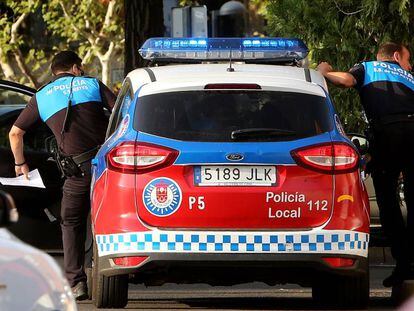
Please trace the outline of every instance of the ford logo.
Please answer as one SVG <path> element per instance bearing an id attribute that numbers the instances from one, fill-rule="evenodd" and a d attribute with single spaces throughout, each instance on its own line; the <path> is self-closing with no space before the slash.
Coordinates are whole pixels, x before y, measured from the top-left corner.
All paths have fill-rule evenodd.
<path id="1" fill-rule="evenodd" d="M 232 161 L 240 161 L 244 159 L 244 156 L 242 154 L 236 153 L 230 153 L 232 154 L 227 154 L 226 156 L 227 160 Z"/>

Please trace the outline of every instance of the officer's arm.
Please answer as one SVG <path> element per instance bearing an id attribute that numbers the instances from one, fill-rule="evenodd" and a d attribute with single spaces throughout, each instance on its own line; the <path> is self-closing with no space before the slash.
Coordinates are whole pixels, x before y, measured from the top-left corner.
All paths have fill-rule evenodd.
<path id="1" fill-rule="evenodd" d="M 355 86 L 356 85 L 356 81 L 354 77 L 350 73 L 346 72 L 330 72 L 323 75 L 329 81 L 335 85 L 338 86 L 346 88 L 350 88 Z"/>
<path id="2" fill-rule="evenodd" d="M 357 83 L 357 82 L 353 75 L 348 72 L 335 72 L 329 64 L 325 62 L 323 62 L 319 64 L 317 68 L 320 73 L 329 81 L 335 85 L 340 87 L 349 88 L 354 87 Z"/>
<path id="3" fill-rule="evenodd" d="M 27 179 L 28 179 L 29 168 L 28 167 L 25 160 L 23 150 L 23 137 L 25 133 L 25 131 L 21 129 L 14 125 L 13 125 L 9 133 L 9 138 L 12 151 L 14 156 L 15 162 L 19 166 L 15 166 L 16 173 L 17 175 L 24 174 Z"/>
<path id="4" fill-rule="evenodd" d="M 111 112 L 113 107 L 114 107 L 116 99 L 116 97 L 112 91 L 105 85 L 100 81 L 99 82 L 100 90 L 102 101 L 105 107 Z"/>
<path id="5" fill-rule="evenodd" d="M 20 114 L 11 129 L 9 133 L 9 137 L 10 143 L 15 160 L 15 164 L 20 164 L 17 166 L 15 166 L 15 171 L 17 176 L 23 174 L 28 179 L 29 168 L 27 164 L 25 164 L 25 160 L 23 152 L 23 137 L 26 131 L 36 124 L 40 119 L 39 111 L 37 105 L 36 96 L 33 96 L 27 105 Z"/>

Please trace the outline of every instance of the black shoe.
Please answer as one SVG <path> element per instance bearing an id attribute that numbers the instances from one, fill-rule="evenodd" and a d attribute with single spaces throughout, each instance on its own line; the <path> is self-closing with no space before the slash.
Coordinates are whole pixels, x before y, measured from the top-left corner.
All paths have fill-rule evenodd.
<path id="1" fill-rule="evenodd" d="M 88 299 L 89 298 L 88 293 L 86 282 L 80 282 L 75 285 L 75 286 L 71 288 L 72 290 L 73 295 L 75 299 L 75 300 L 79 301 Z"/>
<path id="2" fill-rule="evenodd" d="M 387 287 L 392 287 L 397 285 L 401 285 L 404 281 L 406 278 L 405 273 L 402 272 L 398 270 L 394 270 L 391 275 L 384 279 L 383 282 L 383 286 L 389 288 Z"/>

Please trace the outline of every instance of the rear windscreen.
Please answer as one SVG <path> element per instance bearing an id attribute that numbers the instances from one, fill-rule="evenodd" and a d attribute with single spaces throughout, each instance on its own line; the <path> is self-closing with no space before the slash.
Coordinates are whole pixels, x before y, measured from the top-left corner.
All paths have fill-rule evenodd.
<path id="1" fill-rule="evenodd" d="M 241 91 L 188 91 L 154 94 L 140 97 L 137 102 L 134 123 L 135 130 L 167 138 L 188 141 L 221 142 L 242 141 L 287 141 L 316 135 L 332 130 L 332 123 L 326 98 L 313 95 L 289 92 L 263 91 Z"/>

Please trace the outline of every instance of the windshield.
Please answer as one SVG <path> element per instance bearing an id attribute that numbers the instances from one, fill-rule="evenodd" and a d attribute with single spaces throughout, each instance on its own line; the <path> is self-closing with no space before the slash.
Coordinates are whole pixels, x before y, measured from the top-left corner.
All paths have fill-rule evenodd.
<path id="1" fill-rule="evenodd" d="M 153 94 L 138 98 L 135 115 L 134 126 L 136 130 L 155 135 L 185 141 L 225 142 L 238 141 L 287 141 L 316 135 L 332 130 L 332 124 L 326 99 L 320 96 L 290 92 L 262 91 L 229 91 L 190 91 Z"/>

